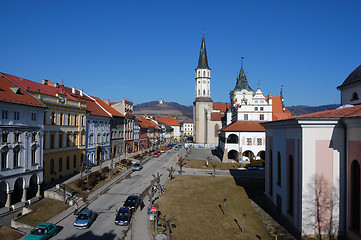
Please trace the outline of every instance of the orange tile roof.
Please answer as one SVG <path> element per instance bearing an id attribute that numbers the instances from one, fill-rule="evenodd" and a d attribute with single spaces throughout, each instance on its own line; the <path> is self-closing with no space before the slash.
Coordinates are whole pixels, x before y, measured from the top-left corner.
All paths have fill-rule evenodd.
<path id="1" fill-rule="evenodd" d="M 220 129 L 220 131 L 227 132 L 263 132 L 265 131 L 264 127 L 259 124 L 264 122 L 260 121 L 238 121 L 233 123 L 232 123 Z"/>
<path id="2" fill-rule="evenodd" d="M 290 111 L 286 108 L 284 113 L 283 110 L 282 101 L 280 96 L 273 96 L 272 99 L 272 119 L 273 121 L 276 120 L 286 119 L 292 117 L 292 115 Z"/>
<path id="3" fill-rule="evenodd" d="M 97 116 L 108 117 L 112 117 L 100 106 L 99 105 L 101 104 L 99 104 L 95 101 L 88 98 L 86 101 L 87 109 L 90 115 Z"/>
<path id="4" fill-rule="evenodd" d="M 213 103 L 213 109 L 218 110 L 220 110 L 220 112 L 224 113 L 228 111 L 229 109 L 230 111 L 230 103 L 223 103 L 217 102 L 219 103 L 215 102 L 217 103 Z"/>
<path id="5" fill-rule="evenodd" d="M 155 120 L 166 124 L 169 126 L 180 126 L 180 124 L 172 117 L 167 117 L 163 118 L 155 118 Z"/>
<path id="6" fill-rule="evenodd" d="M 226 115 L 218 112 L 214 112 L 212 113 L 211 114 L 211 121 L 222 121 L 222 118 Z"/>
<path id="7" fill-rule="evenodd" d="M 46 105 L 39 101 L 31 95 L 28 93 L 18 85 L 13 82 L 4 74 L 0 73 L 0 101 L 7 102 L 22 104 L 30 105 L 40 107 L 46 107 Z"/>
<path id="8" fill-rule="evenodd" d="M 355 105 L 357 106 L 350 107 L 346 107 L 337 109 L 329 110 L 318 112 L 291 117 L 296 119 L 303 118 L 336 118 L 355 117 L 361 117 L 361 105 Z"/>
<path id="9" fill-rule="evenodd" d="M 136 117 L 136 119 L 140 121 L 140 125 L 141 127 L 143 126 L 145 128 L 149 128 L 151 127 L 156 129 L 160 129 L 160 127 L 158 125 L 151 121 L 143 117 Z"/>
<path id="10" fill-rule="evenodd" d="M 124 115 L 116 110 L 112 107 L 110 106 L 102 100 L 100 98 L 92 96 L 94 97 L 91 98 L 94 98 L 98 104 L 113 116 L 120 117 L 124 117 L 125 119 L 125 115 Z"/>

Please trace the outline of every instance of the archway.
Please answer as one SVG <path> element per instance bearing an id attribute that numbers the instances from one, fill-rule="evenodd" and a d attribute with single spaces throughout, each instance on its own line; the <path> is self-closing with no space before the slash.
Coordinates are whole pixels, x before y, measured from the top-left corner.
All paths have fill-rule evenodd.
<path id="1" fill-rule="evenodd" d="M 248 150 L 246 152 L 245 150 L 242 154 L 242 158 L 244 158 L 246 160 L 250 161 L 254 159 L 254 153 L 252 151 Z"/>
<path id="2" fill-rule="evenodd" d="M 36 174 L 35 174 L 31 176 L 29 183 L 29 187 L 27 191 L 27 199 L 30 199 L 36 196 L 37 190 L 38 192 L 37 176 Z"/>
<path id="3" fill-rule="evenodd" d="M 239 160 L 239 152 L 235 150 L 230 150 L 228 153 L 228 159 L 234 160 L 238 162 Z"/>
<path id="4" fill-rule="evenodd" d="M 22 178 L 19 178 L 15 181 L 14 186 L 14 190 L 11 196 L 11 204 L 14 204 L 20 202 L 22 198 L 23 193 L 23 189 L 24 181 Z"/>
<path id="5" fill-rule="evenodd" d="M 5 206 L 7 199 L 8 183 L 4 181 L 1 181 L 0 184 L 0 208 L 5 207 Z"/>
<path id="6" fill-rule="evenodd" d="M 262 151 L 258 152 L 257 156 L 262 160 L 265 160 L 265 151 Z"/>
<path id="7" fill-rule="evenodd" d="M 238 143 L 238 136 L 234 134 L 230 134 L 227 138 L 227 143 Z"/>

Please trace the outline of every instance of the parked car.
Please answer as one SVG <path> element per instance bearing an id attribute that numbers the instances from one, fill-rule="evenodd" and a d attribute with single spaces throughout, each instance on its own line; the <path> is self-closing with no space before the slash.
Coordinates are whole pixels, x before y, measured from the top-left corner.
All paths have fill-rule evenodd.
<path id="1" fill-rule="evenodd" d="M 131 209 L 133 211 L 135 211 L 139 205 L 140 201 L 139 196 L 137 195 L 130 195 L 130 197 L 129 195 L 123 205 L 123 207 L 127 207 Z"/>
<path id="2" fill-rule="evenodd" d="M 91 224 L 95 221 L 96 215 L 93 211 L 89 209 L 85 209 L 78 214 L 76 219 L 74 223 L 74 227 L 78 229 L 84 229 L 89 228 Z"/>
<path id="3" fill-rule="evenodd" d="M 133 171 L 140 171 L 143 167 L 141 163 L 142 162 L 136 162 L 133 166 L 133 168 L 132 166 Z"/>
<path id="4" fill-rule="evenodd" d="M 41 223 L 31 230 L 30 234 L 25 237 L 24 239 L 27 240 L 38 240 L 49 239 L 54 236 L 57 232 L 57 227 L 55 224 L 49 223 Z"/>
<path id="5" fill-rule="evenodd" d="M 132 210 L 130 208 L 126 207 L 121 207 L 116 214 L 115 220 L 115 224 L 118 225 L 125 226 L 123 225 L 128 225 L 130 223 L 132 215 Z"/>
<path id="6" fill-rule="evenodd" d="M 178 145 L 177 147 L 176 145 L 175 150 L 178 151 L 179 149 Z"/>
<path id="7" fill-rule="evenodd" d="M 158 157 L 159 155 L 156 151 L 154 154 L 153 152 L 153 157 Z"/>
<path id="8" fill-rule="evenodd" d="M 170 150 L 173 146 L 173 144 L 168 144 L 167 146 L 167 150 L 169 148 Z"/>

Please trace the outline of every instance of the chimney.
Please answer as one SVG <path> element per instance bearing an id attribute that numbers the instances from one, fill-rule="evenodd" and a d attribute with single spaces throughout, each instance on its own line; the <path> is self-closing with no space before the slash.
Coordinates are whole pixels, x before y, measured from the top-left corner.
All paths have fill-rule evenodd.
<path id="1" fill-rule="evenodd" d="M 80 94 L 80 96 L 83 96 L 83 90 L 79 90 Z"/>
<path id="2" fill-rule="evenodd" d="M 75 90 L 76 90 L 74 86 L 72 89 L 72 93 L 75 94 Z"/>
<path id="3" fill-rule="evenodd" d="M 54 87 L 58 88 L 58 83 L 54 83 Z"/>
<path id="4" fill-rule="evenodd" d="M 110 99 L 104 99 L 103 101 L 108 105 L 110 105 Z"/>
<path id="5" fill-rule="evenodd" d="M 44 79 L 42 81 L 43 86 L 44 85 L 48 85 L 48 80 Z"/>

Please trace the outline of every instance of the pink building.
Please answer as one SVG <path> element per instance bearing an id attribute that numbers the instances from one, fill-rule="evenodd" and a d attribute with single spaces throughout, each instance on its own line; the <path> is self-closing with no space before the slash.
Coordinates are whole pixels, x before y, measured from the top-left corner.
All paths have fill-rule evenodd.
<path id="1" fill-rule="evenodd" d="M 288 119 L 269 122 L 261 124 L 266 128 L 266 163 L 265 176 L 266 186 L 265 193 L 275 207 L 294 227 L 298 233 L 298 238 L 305 238 L 311 235 L 335 235 L 346 235 L 348 239 L 361 239 L 360 230 L 360 204 L 360 175 L 361 153 L 361 105 L 358 97 L 361 93 L 361 64 L 350 75 L 339 88 L 342 98 L 341 103 L 342 107 L 338 109 L 297 116 Z"/>

